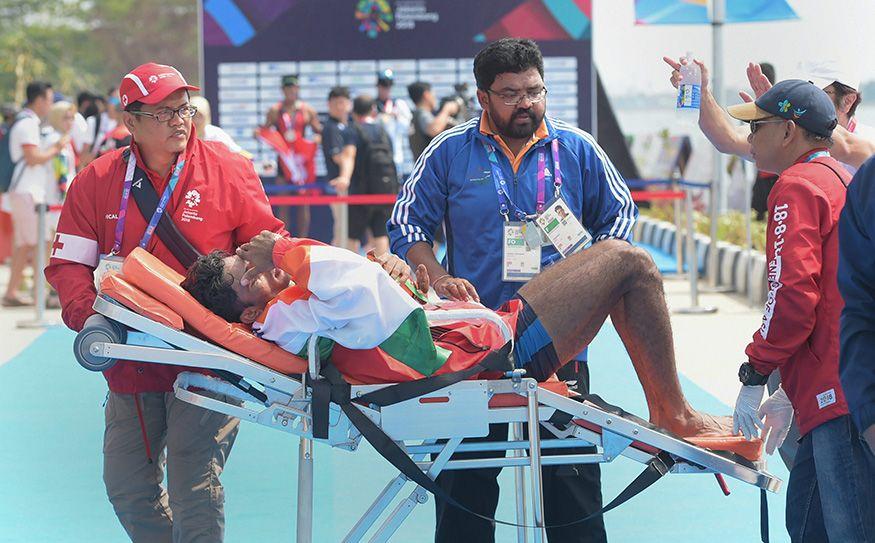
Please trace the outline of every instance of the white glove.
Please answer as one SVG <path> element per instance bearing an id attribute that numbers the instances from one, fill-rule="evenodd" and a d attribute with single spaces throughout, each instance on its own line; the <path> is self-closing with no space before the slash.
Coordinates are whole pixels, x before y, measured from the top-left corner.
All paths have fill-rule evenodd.
<path id="1" fill-rule="evenodd" d="M 759 416 L 765 418 L 762 434 L 764 438 L 768 434 L 765 450 L 767 454 L 771 455 L 784 441 L 788 434 L 794 415 L 794 409 L 790 401 L 782 387 L 778 387 L 777 391 L 764 401 L 758 412 Z"/>
<path id="2" fill-rule="evenodd" d="M 747 440 L 751 440 L 759 435 L 757 428 L 763 429 L 764 425 L 760 418 L 758 411 L 764 392 L 765 386 L 761 385 L 749 386 L 743 385 L 740 390 L 737 399 L 733 416 L 733 433 L 736 434 L 741 431 Z"/>

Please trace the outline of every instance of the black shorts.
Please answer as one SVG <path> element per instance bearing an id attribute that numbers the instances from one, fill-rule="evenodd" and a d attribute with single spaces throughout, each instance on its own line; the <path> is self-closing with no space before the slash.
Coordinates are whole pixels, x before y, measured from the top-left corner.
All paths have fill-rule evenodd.
<path id="1" fill-rule="evenodd" d="M 387 236 L 386 224 L 390 217 L 393 207 L 391 206 L 377 206 L 357 205 L 348 207 L 348 235 L 350 239 L 363 239 L 369 229 L 374 238 Z"/>
<path id="2" fill-rule="evenodd" d="M 544 381 L 559 369 L 561 365 L 551 337 L 530 305 L 518 292 L 513 298 L 518 299 L 522 302 L 523 306 L 517 317 L 517 324 L 515 332 L 514 355 L 517 367 L 526 368 L 526 376 L 534 378 L 539 381 Z"/>

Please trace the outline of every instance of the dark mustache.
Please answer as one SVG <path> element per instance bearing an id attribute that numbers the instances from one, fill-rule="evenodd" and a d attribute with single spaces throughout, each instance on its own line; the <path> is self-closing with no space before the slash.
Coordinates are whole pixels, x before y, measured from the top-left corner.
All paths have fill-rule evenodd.
<path id="1" fill-rule="evenodd" d="M 515 112 L 513 117 L 516 118 L 522 116 L 526 116 L 530 118 L 533 122 L 535 120 L 535 116 L 534 112 L 529 109 L 520 109 Z"/>

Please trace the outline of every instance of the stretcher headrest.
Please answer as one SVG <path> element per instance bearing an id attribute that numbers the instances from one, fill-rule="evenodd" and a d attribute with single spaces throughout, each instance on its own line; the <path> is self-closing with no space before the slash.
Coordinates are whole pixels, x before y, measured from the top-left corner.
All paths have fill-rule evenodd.
<path id="1" fill-rule="evenodd" d="M 100 291 L 134 312 L 177 330 L 182 330 L 184 325 L 182 317 L 164 304 L 133 286 L 122 277 L 118 272 L 108 271 L 102 278 L 100 284 Z"/>
<path id="2" fill-rule="evenodd" d="M 246 327 L 240 324 L 231 324 L 205 308 L 180 286 L 184 277 L 139 246 L 126 257 L 122 266 L 122 275 L 125 281 L 163 304 L 180 316 L 187 325 L 211 341 L 231 351 L 285 374 L 303 373 L 307 371 L 307 362 L 271 343 L 257 337 Z"/>

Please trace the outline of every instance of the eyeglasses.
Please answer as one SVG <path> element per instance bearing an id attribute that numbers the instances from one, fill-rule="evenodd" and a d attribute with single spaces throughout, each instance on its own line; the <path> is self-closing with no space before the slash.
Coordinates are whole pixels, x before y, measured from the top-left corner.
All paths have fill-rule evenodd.
<path id="1" fill-rule="evenodd" d="M 764 124 L 777 123 L 783 123 L 788 121 L 784 119 L 768 120 L 769 118 L 766 119 L 756 120 L 749 121 L 750 128 L 751 134 L 755 134 L 759 127 Z"/>
<path id="2" fill-rule="evenodd" d="M 539 90 L 534 92 L 497 92 L 487 89 L 487 92 L 491 93 L 499 97 L 506 106 L 515 106 L 522 102 L 525 97 L 533 104 L 538 103 L 545 99 L 547 92 L 547 88 L 543 87 Z"/>
<path id="3" fill-rule="evenodd" d="M 197 112 L 197 108 L 188 104 L 187 104 L 175 109 L 163 109 L 157 113 L 153 113 L 142 111 L 129 111 L 129 113 L 136 115 L 152 117 L 159 123 L 168 123 L 177 115 L 182 119 L 188 119 L 194 117 Z"/>

